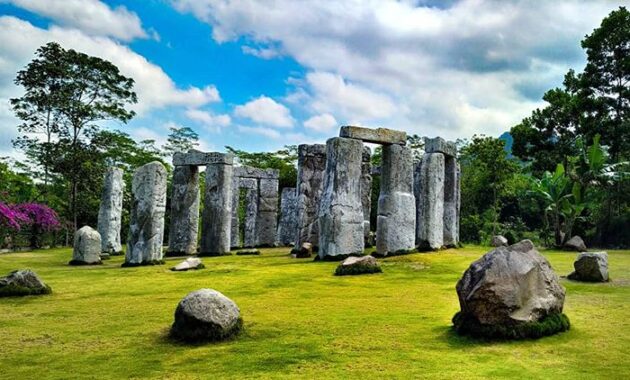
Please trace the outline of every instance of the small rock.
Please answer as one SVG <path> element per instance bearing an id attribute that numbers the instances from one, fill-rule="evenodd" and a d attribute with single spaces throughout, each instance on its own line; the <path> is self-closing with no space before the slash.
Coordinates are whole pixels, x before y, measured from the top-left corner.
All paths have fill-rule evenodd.
<path id="1" fill-rule="evenodd" d="M 72 265 L 88 265 L 101 264 L 101 237 L 99 232 L 88 226 L 85 226 L 75 232 L 74 238 L 73 257 L 69 264 Z"/>
<path id="2" fill-rule="evenodd" d="M 608 269 L 608 256 L 606 252 L 583 252 L 578 254 L 577 258 L 574 264 L 575 271 L 568 275 L 568 278 L 572 280 L 588 282 L 606 282 L 609 280 Z"/>
<path id="3" fill-rule="evenodd" d="M 175 312 L 175 319 L 170 332 L 171 336 L 176 339 L 188 342 L 198 342 L 217 341 L 226 339 L 238 333 L 242 327 L 242 320 L 240 317 L 240 311 L 237 305 L 231 300 L 218 291 L 211 289 L 201 289 L 190 293 L 180 301 Z"/>
<path id="4" fill-rule="evenodd" d="M 175 266 L 175 267 L 171 268 L 172 271 L 186 271 L 192 269 L 196 270 L 197 269 L 201 269 L 205 267 L 200 258 L 192 257 L 188 258 Z"/>
<path id="5" fill-rule="evenodd" d="M 239 256 L 248 255 L 260 255 L 260 251 L 257 249 L 247 249 L 243 250 L 240 250 L 236 252 L 236 255 L 241 255 Z"/>
<path id="6" fill-rule="evenodd" d="M 361 257 L 352 256 L 347 258 L 339 264 L 334 274 L 340 276 L 343 275 L 354 275 L 374 273 L 381 273 L 382 270 L 375 257 L 369 255 L 367 256 L 359 256 Z"/>
<path id="7" fill-rule="evenodd" d="M 0 278 L 0 297 L 19 296 L 33 295 L 48 294 L 52 293 L 52 289 L 40 279 L 35 272 L 28 270 L 17 270 L 10 273 L 6 277 Z"/>
<path id="8" fill-rule="evenodd" d="M 491 241 L 491 245 L 495 247 L 508 246 L 508 239 L 501 235 L 496 235 L 492 237 Z"/>
<path id="9" fill-rule="evenodd" d="M 313 247 L 311 243 L 306 242 L 301 245 L 300 250 L 294 251 L 294 257 L 297 258 L 309 258 L 312 256 L 313 252 Z"/>
<path id="10" fill-rule="evenodd" d="M 564 249 L 574 251 L 583 252 L 587 251 L 587 247 L 586 247 L 584 242 L 581 237 L 576 235 L 577 236 L 574 236 L 570 239 L 564 244 Z"/>

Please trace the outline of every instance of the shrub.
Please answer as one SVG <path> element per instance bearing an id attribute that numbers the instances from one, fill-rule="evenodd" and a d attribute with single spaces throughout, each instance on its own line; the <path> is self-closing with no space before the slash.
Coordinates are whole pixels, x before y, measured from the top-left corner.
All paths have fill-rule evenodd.
<path id="1" fill-rule="evenodd" d="M 567 316 L 562 313 L 556 313 L 548 315 L 539 321 L 508 325 L 485 325 L 480 323 L 473 317 L 458 311 L 454 316 L 452 320 L 454 329 L 459 335 L 468 335 L 479 338 L 502 340 L 535 339 L 569 330 L 570 326 L 570 322 Z"/>

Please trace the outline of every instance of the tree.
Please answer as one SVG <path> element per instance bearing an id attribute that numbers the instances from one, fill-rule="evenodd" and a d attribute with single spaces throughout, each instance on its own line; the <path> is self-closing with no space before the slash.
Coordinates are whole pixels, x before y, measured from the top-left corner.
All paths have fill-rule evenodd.
<path id="1" fill-rule="evenodd" d="M 165 152 L 165 156 L 171 156 L 177 152 L 186 152 L 198 146 L 198 135 L 195 131 L 188 127 L 183 127 L 179 128 L 175 127 L 170 127 L 170 134 L 168 135 L 167 142 L 163 147 L 163 149 Z"/>
<path id="2" fill-rule="evenodd" d="M 10 99 L 15 115 L 24 122 L 17 128 L 24 135 L 14 141 L 16 147 L 24 149 L 36 163 L 43 167 L 46 172 L 50 170 L 61 176 L 68 182 L 70 201 L 70 212 L 75 230 L 78 223 L 78 198 L 81 191 L 85 189 L 84 182 L 90 171 L 94 150 L 89 141 L 98 128 L 97 121 L 114 120 L 126 123 L 134 117 L 135 113 L 126 109 L 126 106 L 137 102 L 137 97 L 133 90 L 134 80 L 121 75 L 116 66 L 105 60 L 72 50 L 65 50 L 59 44 L 52 42 L 39 48 L 36 52 L 36 58 L 17 74 L 15 84 L 25 87 L 25 93 L 21 98 Z M 35 137 L 31 137 L 30 133 L 44 129 L 48 134 L 47 142 L 42 143 Z"/>

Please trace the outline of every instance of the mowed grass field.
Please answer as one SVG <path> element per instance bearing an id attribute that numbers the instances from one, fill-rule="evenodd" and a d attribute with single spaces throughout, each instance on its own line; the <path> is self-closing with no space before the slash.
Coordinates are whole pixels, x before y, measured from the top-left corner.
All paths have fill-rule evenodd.
<path id="1" fill-rule="evenodd" d="M 630 379 L 630 251 L 609 251 L 611 283 L 586 284 L 560 279 L 567 291 L 565 311 L 572 323 L 571 331 L 534 341 L 488 342 L 459 337 L 451 331 L 451 317 L 459 308 L 454 285 L 470 263 L 489 250 L 486 246 L 381 259 L 384 274 L 338 277 L 332 275 L 337 263 L 290 259 L 287 248 L 263 249 L 261 256 L 233 256 L 204 259 L 206 270 L 173 273 L 168 269 L 182 259 L 170 259 L 162 266 L 121 268 L 122 257 L 115 257 L 101 266 L 70 267 L 71 249 L 59 249 L 0 255 L 0 275 L 19 268 L 32 268 L 52 287 L 54 294 L 46 296 L 0 299 L 0 379 L 137 378 L 194 379 L 239 378 L 384 378 L 484 379 L 489 378 Z M 245 330 L 236 340 L 191 347 L 170 342 L 166 337 L 177 303 L 189 292 L 201 288 L 214 288 L 234 300 L 241 309 Z M 572 269 L 575 253 L 542 251 L 559 275 L 566 276 Z"/>

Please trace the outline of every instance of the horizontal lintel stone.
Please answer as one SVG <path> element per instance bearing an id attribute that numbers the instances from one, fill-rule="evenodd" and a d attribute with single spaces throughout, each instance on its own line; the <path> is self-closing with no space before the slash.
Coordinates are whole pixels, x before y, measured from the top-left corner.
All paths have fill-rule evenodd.
<path id="1" fill-rule="evenodd" d="M 426 153 L 442 153 L 448 156 L 455 157 L 457 156 L 457 148 L 455 142 L 447 141 L 440 137 L 431 138 L 425 137 L 424 138 L 425 145 L 424 149 Z"/>
<path id="2" fill-rule="evenodd" d="M 221 164 L 232 165 L 234 156 L 229 153 L 207 152 L 203 152 L 195 150 L 191 150 L 186 153 L 180 152 L 173 153 L 173 165 L 176 166 L 185 166 L 183 165 L 199 166 L 215 164 Z"/>
<path id="3" fill-rule="evenodd" d="M 367 142 L 379 144 L 385 144 L 387 145 L 392 144 L 405 145 L 407 136 L 406 132 L 382 128 L 376 128 L 376 129 L 353 126 L 341 126 L 339 136 L 347 138 L 358 139 Z"/>
<path id="4" fill-rule="evenodd" d="M 234 177 L 248 178 L 265 179 L 279 179 L 279 169 L 263 169 L 247 166 L 234 167 Z"/>

